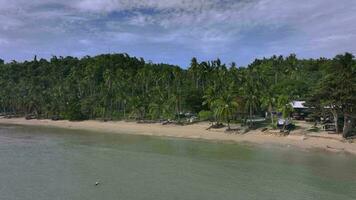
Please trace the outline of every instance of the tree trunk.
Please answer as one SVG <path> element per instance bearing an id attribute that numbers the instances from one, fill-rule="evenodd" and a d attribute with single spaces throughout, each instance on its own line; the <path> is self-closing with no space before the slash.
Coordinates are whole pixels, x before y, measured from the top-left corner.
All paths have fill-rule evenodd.
<path id="1" fill-rule="evenodd" d="M 347 114 L 344 114 L 344 120 L 343 133 L 343 137 L 346 138 L 352 135 L 351 131 L 353 123 L 351 122 L 353 122 L 351 117 Z"/>
<path id="2" fill-rule="evenodd" d="M 112 120 L 113 112 L 113 102 L 111 98 L 110 103 L 110 120 Z"/>
<path id="3" fill-rule="evenodd" d="M 252 118 L 252 107 L 250 107 L 250 126 L 251 128 L 253 123 Z"/>
<path id="4" fill-rule="evenodd" d="M 336 133 L 340 133 L 340 131 L 338 125 L 338 114 L 336 110 L 333 110 L 331 111 L 334 119 L 335 129 Z"/>
<path id="5" fill-rule="evenodd" d="M 123 112 L 123 116 L 125 120 L 126 118 L 126 105 L 124 103 Z"/>
<path id="6" fill-rule="evenodd" d="M 271 114 L 271 118 L 272 126 L 274 126 L 274 117 L 272 112 L 269 114 Z"/>
<path id="7" fill-rule="evenodd" d="M 230 127 L 230 121 L 229 114 L 227 114 L 226 118 L 227 120 L 228 130 L 232 129 Z"/>

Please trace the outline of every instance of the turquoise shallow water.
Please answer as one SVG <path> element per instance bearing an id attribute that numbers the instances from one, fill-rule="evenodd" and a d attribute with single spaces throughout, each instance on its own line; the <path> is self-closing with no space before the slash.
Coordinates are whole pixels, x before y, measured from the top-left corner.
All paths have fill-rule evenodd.
<path id="1" fill-rule="evenodd" d="M 235 199 L 248 200 L 257 199 L 286 200 L 290 199 L 351 200 L 356 200 L 356 157 L 348 155 L 329 154 L 324 152 L 308 152 L 291 149 L 211 142 L 166 138 L 112 134 L 104 134 L 82 131 L 34 127 L 8 126 L 1 125 L 0 130 L 0 200 L 46 200 L 50 199 L 77 200 L 118 199 L 143 200 L 151 199 L 158 200 L 181 199 L 187 200 L 208 199 Z M 93 185 L 97 180 L 101 183 L 98 187 Z"/>

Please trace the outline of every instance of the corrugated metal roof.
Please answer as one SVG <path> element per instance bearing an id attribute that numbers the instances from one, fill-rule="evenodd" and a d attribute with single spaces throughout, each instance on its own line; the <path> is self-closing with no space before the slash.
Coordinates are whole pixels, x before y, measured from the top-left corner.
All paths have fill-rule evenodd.
<path id="1" fill-rule="evenodd" d="M 292 101 L 291 104 L 293 108 L 308 108 L 304 106 L 305 101 Z"/>

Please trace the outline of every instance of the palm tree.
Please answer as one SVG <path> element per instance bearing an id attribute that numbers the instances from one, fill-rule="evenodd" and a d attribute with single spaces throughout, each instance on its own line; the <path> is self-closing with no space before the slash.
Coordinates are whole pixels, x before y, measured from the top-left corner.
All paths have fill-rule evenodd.
<path id="1" fill-rule="evenodd" d="M 150 115 L 152 120 L 157 119 L 161 117 L 161 104 L 155 103 L 150 103 L 149 106 L 149 115 Z"/>
<path id="2" fill-rule="evenodd" d="M 225 119 L 227 123 L 229 131 L 231 129 L 230 126 L 230 122 L 232 114 L 235 112 L 238 106 L 236 99 L 236 96 L 229 92 L 224 92 L 226 93 L 219 98 L 215 100 L 214 100 L 212 104 L 214 109 L 214 113 L 217 119 Z"/>
<path id="3" fill-rule="evenodd" d="M 273 93 L 267 92 L 261 97 L 261 104 L 262 108 L 267 109 L 267 111 L 269 112 L 271 119 L 271 123 L 273 127 L 274 124 L 274 118 L 273 113 L 276 102 L 276 98 L 271 94 Z"/>
<path id="4" fill-rule="evenodd" d="M 260 102 L 259 100 L 260 88 L 260 82 L 261 84 L 260 78 L 256 72 L 254 71 L 250 71 L 247 76 L 244 84 L 242 88 L 242 92 L 244 99 L 244 103 L 246 111 L 249 113 L 249 124 L 250 126 L 254 125 L 252 120 L 253 114 L 257 109 Z"/>
<path id="5" fill-rule="evenodd" d="M 213 86 L 208 87 L 204 96 L 203 97 L 204 100 L 202 104 L 205 105 L 207 105 L 210 109 L 212 111 L 216 110 L 215 109 L 216 104 L 214 103 L 218 98 L 218 91 L 214 84 Z M 218 125 L 219 122 L 219 118 L 216 117 L 216 115 L 214 115 L 215 120 Z"/>
<path id="6" fill-rule="evenodd" d="M 252 121 L 254 111 L 256 111 L 256 108 L 257 110 L 259 100 L 257 95 L 253 92 L 249 92 L 251 93 L 248 93 L 245 99 L 245 104 L 247 111 L 248 109 L 249 114 L 249 118 L 250 126 L 254 125 L 253 124 L 253 119 Z"/>
<path id="7" fill-rule="evenodd" d="M 287 119 L 289 118 L 291 113 L 293 110 L 293 108 L 291 104 L 290 105 L 290 100 L 288 96 L 284 95 L 280 95 L 279 97 L 278 95 L 277 103 L 278 107 L 278 111 L 282 113 L 282 117 L 285 119 Z M 283 129 L 285 129 L 285 125 L 284 123 Z"/>
<path id="8" fill-rule="evenodd" d="M 278 95 L 277 103 L 278 107 L 278 111 L 282 113 L 283 118 L 287 118 L 290 117 L 290 114 L 293 110 L 293 108 L 288 97 L 289 96 L 284 95 L 280 95 L 279 97 Z"/>

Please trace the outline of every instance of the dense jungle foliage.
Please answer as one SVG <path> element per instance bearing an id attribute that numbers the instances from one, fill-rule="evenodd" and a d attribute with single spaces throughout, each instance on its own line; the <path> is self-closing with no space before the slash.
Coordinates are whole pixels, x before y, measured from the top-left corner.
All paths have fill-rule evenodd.
<path id="1" fill-rule="evenodd" d="M 235 63 L 223 64 L 219 59 L 207 62 L 199 62 L 196 58 L 192 59 L 189 67 L 185 69 L 176 66 L 165 64 L 154 64 L 141 58 L 131 57 L 126 54 L 109 54 L 92 57 L 87 56 L 80 59 L 73 57 L 53 57 L 49 60 L 35 58 L 31 61 L 5 63 L 0 58 L 0 113 L 6 114 L 29 115 L 45 118 L 50 118 L 54 116 L 72 120 L 93 119 L 174 119 L 178 120 L 186 113 L 194 113 L 202 119 L 209 119 L 228 123 L 232 120 L 251 118 L 256 115 L 261 115 L 266 112 L 280 112 L 287 116 L 291 111 L 289 102 L 293 100 L 306 100 L 309 107 L 313 108 L 314 113 L 324 114 L 329 113 L 337 118 L 342 117 L 344 124 L 343 128 L 337 131 L 344 130 L 345 137 L 351 134 L 355 119 L 356 85 L 356 59 L 349 52 L 331 59 L 299 59 L 293 54 L 287 57 L 279 56 L 274 56 L 270 58 L 257 59 L 246 67 L 238 67 Z"/>

